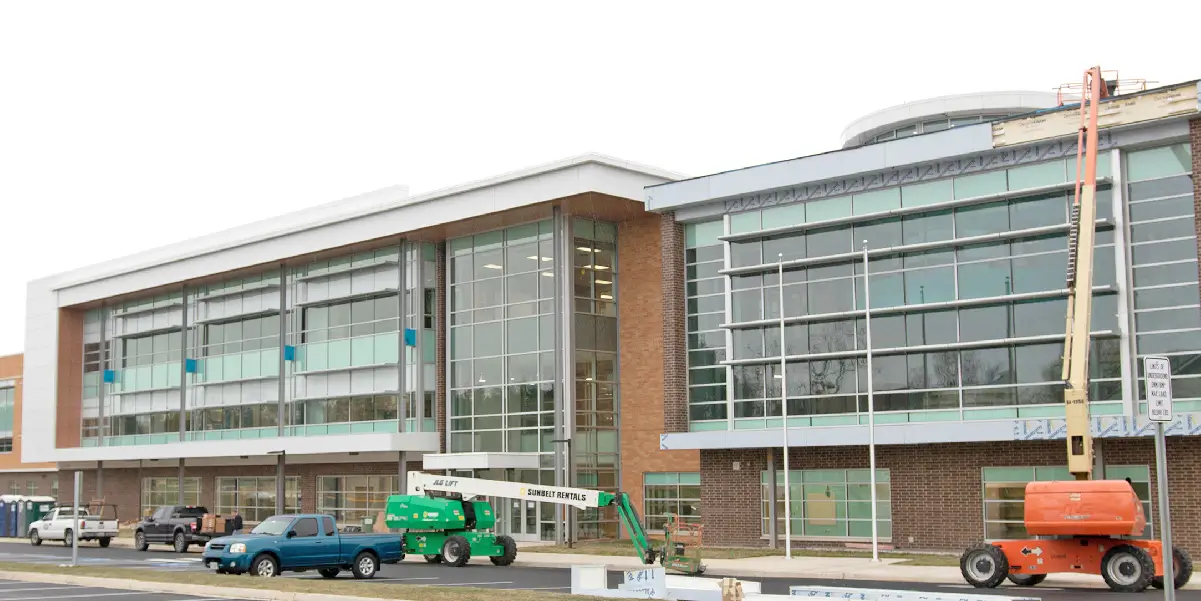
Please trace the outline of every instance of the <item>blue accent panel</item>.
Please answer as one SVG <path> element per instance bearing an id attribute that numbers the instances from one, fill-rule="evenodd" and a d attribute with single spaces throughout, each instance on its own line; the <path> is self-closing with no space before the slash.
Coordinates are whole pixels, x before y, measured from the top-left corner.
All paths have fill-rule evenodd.
<path id="1" fill-rule="evenodd" d="M 103 377 L 103 381 L 106 383 L 114 383 L 116 380 L 116 372 L 113 370 L 104 370 Z"/>
<path id="2" fill-rule="evenodd" d="M 185 373 L 197 373 L 198 367 L 198 363 L 196 359 L 185 359 Z"/>
<path id="3" fill-rule="evenodd" d="M 296 354 L 296 347 L 291 345 L 284 345 L 284 359 L 287 361 L 294 361 Z"/>
<path id="4" fill-rule="evenodd" d="M 415 329 L 406 328 L 404 331 L 404 342 L 406 346 L 410 346 L 415 347 L 417 344 L 417 333 Z"/>

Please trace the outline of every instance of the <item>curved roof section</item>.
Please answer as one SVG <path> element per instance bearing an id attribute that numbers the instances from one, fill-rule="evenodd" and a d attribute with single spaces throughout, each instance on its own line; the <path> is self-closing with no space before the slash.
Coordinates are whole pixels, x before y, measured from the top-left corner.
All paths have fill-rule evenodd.
<path id="1" fill-rule="evenodd" d="M 939 118 L 973 117 L 982 116 L 988 118 L 1020 114 L 1055 107 L 1058 103 L 1057 95 L 1053 92 L 1023 91 L 995 91 L 944 96 L 916 101 L 891 107 L 871 113 L 854 121 L 845 128 L 841 137 L 842 148 L 849 148 L 866 144 L 882 133 Z"/>

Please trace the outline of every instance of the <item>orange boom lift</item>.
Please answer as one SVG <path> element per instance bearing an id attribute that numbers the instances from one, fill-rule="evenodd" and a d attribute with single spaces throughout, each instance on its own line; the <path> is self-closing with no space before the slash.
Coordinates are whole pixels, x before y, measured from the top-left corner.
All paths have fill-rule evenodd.
<path id="1" fill-rule="evenodd" d="M 1051 573 L 1077 573 L 1101 575 L 1111 590 L 1122 592 L 1142 592 L 1149 586 L 1163 588 L 1162 543 L 1158 540 L 1138 540 L 1147 525 L 1142 505 L 1129 482 L 1122 480 L 1092 480 L 1093 452 L 1088 409 L 1090 332 L 1096 205 L 1096 180 L 1099 104 L 1111 92 L 1098 66 L 1085 71 L 1081 93 L 1075 194 L 1071 212 L 1067 274 L 1068 298 L 1063 364 L 1068 470 L 1077 479 L 1069 481 L 1028 483 L 1025 490 L 1024 523 L 1030 539 L 997 541 L 975 545 L 963 553 L 959 562 L 964 579 L 977 588 L 994 588 L 1007 579 L 1020 586 L 1037 586 Z M 1180 588 L 1191 578 L 1192 564 L 1186 550 L 1173 548 L 1174 588 Z"/>

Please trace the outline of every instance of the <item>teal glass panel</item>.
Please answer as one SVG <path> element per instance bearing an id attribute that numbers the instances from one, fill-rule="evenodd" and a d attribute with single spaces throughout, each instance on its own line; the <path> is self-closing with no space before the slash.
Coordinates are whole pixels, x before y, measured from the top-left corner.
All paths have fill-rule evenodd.
<path id="1" fill-rule="evenodd" d="M 932 268 L 909 271 L 904 272 L 905 286 L 905 304 L 920 304 L 953 301 L 955 293 L 954 268 L 950 266 Z"/>
<path id="2" fill-rule="evenodd" d="M 241 372 L 242 364 L 240 354 L 233 354 L 222 357 L 224 380 L 232 380 L 239 379 L 243 376 Z"/>
<path id="3" fill-rule="evenodd" d="M 689 423 L 689 431 L 695 432 L 708 431 L 724 431 L 728 429 L 728 424 L 724 419 L 719 421 L 710 421 L 698 422 L 694 421 Z"/>
<path id="4" fill-rule="evenodd" d="M 1064 183 L 1068 179 L 1064 160 L 1058 160 L 1049 162 L 1012 168 L 1008 170 L 1008 180 L 1009 190 L 1020 190 L 1046 186 Z"/>
<path id="5" fill-rule="evenodd" d="M 259 354 L 261 369 L 261 375 L 268 377 L 275 377 L 279 376 L 279 369 L 280 349 L 276 347 L 259 350 Z"/>
<path id="6" fill-rule="evenodd" d="M 150 389 L 149 388 L 153 387 L 153 366 L 145 366 L 136 368 L 137 375 L 138 390 Z"/>
<path id="7" fill-rule="evenodd" d="M 741 233 L 758 231 L 762 229 L 761 214 L 757 211 L 752 211 L 743 213 L 735 214 L 730 216 L 731 228 L 731 233 L 736 234 Z"/>
<path id="8" fill-rule="evenodd" d="M 806 203 L 806 222 L 812 223 L 852 216 L 852 199 L 849 195 L 840 197 L 815 200 Z"/>
<path id="9" fill-rule="evenodd" d="M 1011 284 L 1010 277 L 1010 260 L 1003 260 L 959 265 L 959 294 L 961 299 L 981 298 L 998 296 L 1002 296 L 1010 293 Z"/>
<path id="10" fill-rule="evenodd" d="M 714 245 L 719 242 L 718 237 L 723 234 L 723 222 L 719 220 L 699 223 L 686 224 L 685 228 L 686 248 L 694 248 Z"/>
<path id="11" fill-rule="evenodd" d="M 954 200 L 954 192 L 953 179 L 948 179 L 909 185 L 901 187 L 901 201 L 903 207 L 916 207 Z"/>
<path id="12" fill-rule="evenodd" d="M 1126 158 L 1128 179 L 1134 181 L 1164 177 L 1185 173 L 1191 170 L 1191 152 L 1189 144 L 1185 143 L 1162 147 L 1130 152 Z"/>
<path id="13" fill-rule="evenodd" d="M 423 362 L 426 364 L 434 364 L 436 360 L 435 332 L 432 330 L 422 330 L 423 342 Z"/>
<path id="14" fill-rule="evenodd" d="M 241 378 L 256 378 L 262 375 L 261 370 L 261 357 L 258 351 L 245 352 L 240 354 L 242 366 L 241 369 L 242 371 Z"/>
<path id="15" fill-rule="evenodd" d="M 773 207 L 762 210 L 762 227 L 766 229 L 793 226 L 805 223 L 805 205 L 800 203 Z"/>
<path id="16" fill-rule="evenodd" d="M 179 362 L 167 364 L 168 378 L 167 386 L 172 387 L 180 386 L 181 380 L 181 371 Z"/>
<path id="17" fill-rule="evenodd" d="M 304 347 L 305 363 L 305 371 L 317 371 L 324 370 L 329 368 L 329 343 L 325 342 L 319 343 L 310 343 Z"/>
<path id="18" fill-rule="evenodd" d="M 327 434 L 331 435 L 344 434 L 348 434 L 352 433 L 351 424 L 345 423 L 343 424 L 332 424 L 327 427 Z"/>
<path id="19" fill-rule="evenodd" d="M 399 337 L 397 333 L 385 333 L 383 334 L 376 334 L 373 340 L 375 360 L 378 363 L 399 363 Z"/>
<path id="20" fill-rule="evenodd" d="M 853 214 L 860 215 L 889 211 L 901 208 L 901 188 L 894 187 L 855 195 L 853 197 Z"/>
<path id="21" fill-rule="evenodd" d="M 168 376 L 167 365 L 162 364 L 152 366 L 151 371 L 151 388 L 165 388 L 168 384 Z"/>
<path id="22" fill-rule="evenodd" d="M 375 361 L 374 356 L 374 336 L 363 336 L 350 340 L 350 353 L 351 365 L 356 366 L 372 365 Z"/>
<path id="23" fill-rule="evenodd" d="M 350 340 L 336 340 L 328 343 L 329 347 L 329 369 L 342 369 L 351 366 L 351 349 Z"/>
<path id="24" fill-rule="evenodd" d="M 1096 175 L 1098 179 L 1112 176 L 1112 161 L 1110 152 L 1103 152 L 1098 155 L 1097 160 L 1097 168 Z M 1069 163 L 1067 167 L 1069 177 L 1075 177 L 1075 171 L 1076 167 L 1073 163 Z"/>
<path id="25" fill-rule="evenodd" d="M 1001 170 L 954 178 L 954 194 L 956 199 L 971 198 L 1005 192 L 1007 188 L 1007 179 L 1005 170 Z"/>
<path id="26" fill-rule="evenodd" d="M 375 431 L 374 422 L 360 422 L 351 424 L 351 433 L 357 434 L 366 433 L 374 433 Z"/>

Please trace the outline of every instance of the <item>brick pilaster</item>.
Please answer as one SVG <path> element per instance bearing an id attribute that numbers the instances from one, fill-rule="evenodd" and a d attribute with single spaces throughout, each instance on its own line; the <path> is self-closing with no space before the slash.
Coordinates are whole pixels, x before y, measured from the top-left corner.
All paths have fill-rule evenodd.
<path id="1" fill-rule="evenodd" d="M 661 277 L 663 377 L 663 426 L 665 432 L 688 432 L 687 344 L 686 331 L 685 280 L 685 245 L 684 226 L 676 221 L 673 213 L 664 213 L 660 218 Z"/>

